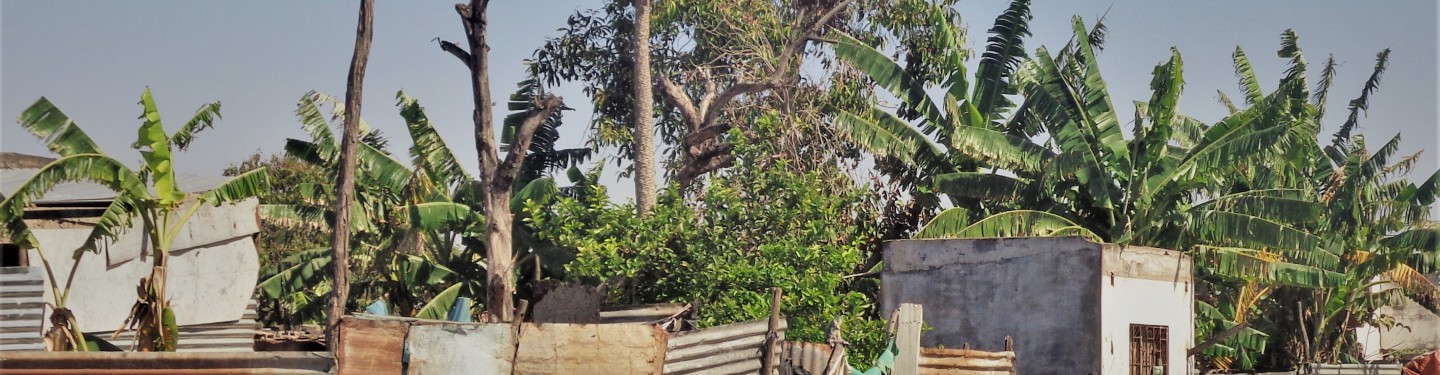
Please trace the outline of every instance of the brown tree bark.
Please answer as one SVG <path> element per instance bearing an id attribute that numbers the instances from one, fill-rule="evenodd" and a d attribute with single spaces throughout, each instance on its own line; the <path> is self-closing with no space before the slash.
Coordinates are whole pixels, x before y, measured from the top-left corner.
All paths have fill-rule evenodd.
<path id="1" fill-rule="evenodd" d="M 563 107 L 563 99 L 552 94 L 538 100 L 515 133 L 515 138 L 503 160 L 499 156 L 493 123 L 493 112 L 488 73 L 488 50 L 486 10 L 489 0 L 471 0 L 469 4 L 456 4 L 456 10 L 462 20 L 468 43 L 468 51 L 451 42 L 440 41 L 441 48 L 461 60 L 470 71 L 474 106 L 473 119 L 477 153 L 480 166 L 478 178 L 484 189 L 482 209 L 486 218 L 487 282 L 485 305 L 490 316 L 501 321 L 513 321 L 515 287 L 513 275 L 514 263 L 512 244 L 512 215 L 509 204 L 512 186 L 526 155 L 536 130 L 551 115 Z"/>
<path id="2" fill-rule="evenodd" d="M 635 0 L 634 4 L 636 28 L 633 41 L 634 47 L 633 114 L 635 121 L 632 147 L 635 154 L 635 187 L 637 214 L 646 215 L 655 205 L 658 193 L 655 172 L 656 165 L 654 143 L 653 100 L 650 58 L 650 7 L 649 0 Z"/>
<path id="3" fill-rule="evenodd" d="M 362 88 L 372 37 L 373 13 L 373 0 L 362 0 L 359 12 L 355 46 L 348 74 L 340 162 L 340 167 L 334 212 L 335 220 L 331 241 L 333 254 L 332 289 L 328 299 L 327 324 L 327 342 L 333 352 L 339 347 L 339 322 L 345 312 L 349 291 L 348 277 L 350 236 L 350 208 L 354 199 L 355 169 L 355 159 L 358 148 L 358 132 L 361 113 Z"/>

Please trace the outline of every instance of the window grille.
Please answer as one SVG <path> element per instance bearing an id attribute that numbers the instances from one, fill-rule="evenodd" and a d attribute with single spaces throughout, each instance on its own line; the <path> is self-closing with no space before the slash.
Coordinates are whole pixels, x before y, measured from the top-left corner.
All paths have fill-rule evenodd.
<path id="1" fill-rule="evenodd" d="M 1130 375 L 1169 375 L 1168 356 L 1168 326 L 1130 324 Z"/>

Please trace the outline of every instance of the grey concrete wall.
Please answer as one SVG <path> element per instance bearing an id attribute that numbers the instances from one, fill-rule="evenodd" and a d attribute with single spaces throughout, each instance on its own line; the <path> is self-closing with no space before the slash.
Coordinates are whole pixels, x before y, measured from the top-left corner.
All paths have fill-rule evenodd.
<path id="1" fill-rule="evenodd" d="M 1376 313 L 1381 315 L 1393 317 L 1396 323 L 1403 325 L 1381 330 L 1379 342 L 1381 350 L 1431 350 L 1440 349 L 1440 317 L 1430 311 L 1423 306 L 1408 298 L 1400 298 L 1400 303 L 1394 306 L 1381 307 Z"/>
<path id="2" fill-rule="evenodd" d="M 1017 238 L 1013 239 L 916 240 L 891 241 L 885 244 L 882 298 L 884 311 L 892 311 L 902 303 L 924 304 L 926 324 L 933 329 L 922 335 L 922 346 L 954 348 L 970 343 L 974 349 L 995 351 L 1002 350 L 1005 336 L 1013 336 L 1017 358 L 1016 372 L 1023 374 L 1100 374 L 1101 342 L 1101 297 L 1098 276 L 1101 271 L 1101 246 L 1078 238 Z"/>

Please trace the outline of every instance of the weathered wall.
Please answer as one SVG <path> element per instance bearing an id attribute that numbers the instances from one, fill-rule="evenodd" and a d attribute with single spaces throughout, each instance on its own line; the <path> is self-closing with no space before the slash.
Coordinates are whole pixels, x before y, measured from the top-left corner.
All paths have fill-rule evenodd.
<path id="1" fill-rule="evenodd" d="M 1168 326 L 1168 361 L 1171 374 L 1184 374 L 1190 367 L 1186 353 L 1193 344 L 1193 300 L 1191 260 L 1177 252 L 1153 248 L 1105 244 L 1104 248 L 1102 272 L 1099 278 L 1103 313 L 1101 319 L 1103 374 L 1129 374 L 1130 348 L 1130 324 Z"/>
<path id="2" fill-rule="evenodd" d="M 1440 317 L 1408 298 L 1404 298 L 1397 306 L 1389 306 L 1380 308 L 1376 313 L 1392 316 L 1397 323 L 1403 324 L 1408 327 L 1395 327 L 1388 329 L 1380 329 L 1380 348 L 1384 350 L 1393 350 L 1416 349 L 1431 350 L 1440 349 Z"/>
<path id="3" fill-rule="evenodd" d="M 1078 238 L 1018 238 L 1012 239 L 938 240 L 909 240 L 888 242 L 885 246 L 882 298 L 884 311 L 894 311 L 902 302 L 924 305 L 926 323 L 934 329 L 922 335 L 922 346 L 956 348 L 969 342 L 975 350 L 1002 351 L 1005 336 L 1014 337 L 1014 351 L 1022 360 L 1015 366 L 1018 374 L 1074 374 L 1099 373 L 1101 352 L 1100 325 L 1101 294 L 1096 279 L 1101 267 L 1101 246 Z"/>
<path id="4" fill-rule="evenodd" d="M 558 324 L 460 323 L 392 317 L 346 316 L 342 322 L 338 374 L 400 374 L 403 368 L 411 374 L 552 374 L 660 374 L 665 357 L 667 334 L 656 326 L 632 324 Z M 408 364 L 404 356 L 408 349 Z"/>
<path id="5" fill-rule="evenodd" d="M 201 208 L 206 215 L 191 219 L 191 226 L 211 228 L 220 232 L 202 235 L 186 236 L 186 240 L 224 237 L 225 239 L 201 245 L 190 243 L 171 252 L 167 291 L 180 326 L 235 321 L 243 317 L 246 305 L 252 297 L 259 271 L 258 255 L 252 238 L 253 229 L 241 224 L 255 219 L 255 208 L 253 199 L 244 204 Z M 121 260 L 142 251 L 140 230 L 138 225 L 112 244 L 103 245 L 101 253 L 87 253 L 81 259 L 68 302 L 83 332 L 112 332 L 122 325 L 137 296 L 136 289 L 140 279 L 150 274 L 150 257 Z M 29 258 L 34 266 L 39 266 L 39 251 L 43 251 L 58 277 L 64 277 L 74 263 L 73 254 L 89 233 L 89 228 L 32 229 L 41 249 L 30 249 Z M 230 218 L 221 223 L 206 222 L 202 217 L 214 217 L 223 212 Z M 53 302 L 53 296 L 46 294 L 47 301 Z"/>
<path id="6" fill-rule="evenodd" d="M 511 374 L 512 370 L 511 362 L 515 356 L 515 348 L 513 344 L 513 326 L 506 324 L 442 324 L 438 325 L 418 325 L 411 327 L 407 344 L 410 353 L 408 374 L 415 375 L 460 374 Z"/>

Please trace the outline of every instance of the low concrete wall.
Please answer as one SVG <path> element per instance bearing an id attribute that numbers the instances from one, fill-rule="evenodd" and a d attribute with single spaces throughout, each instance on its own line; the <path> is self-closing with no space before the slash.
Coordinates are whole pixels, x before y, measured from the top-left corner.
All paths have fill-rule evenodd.
<path id="1" fill-rule="evenodd" d="M 924 305 L 927 325 L 933 329 L 922 336 L 921 346 L 957 348 L 969 343 L 973 349 L 990 351 L 1003 350 L 1006 336 L 1014 337 L 1014 353 L 1028 359 L 1016 364 L 1017 374 L 1071 374 L 1100 373 L 1101 343 L 1101 293 L 1097 278 L 1101 270 L 1101 246 L 1078 238 L 1018 238 L 1012 239 L 939 240 L 915 240 L 893 241 L 885 244 L 882 298 L 883 311 L 894 311 L 902 302 Z"/>

